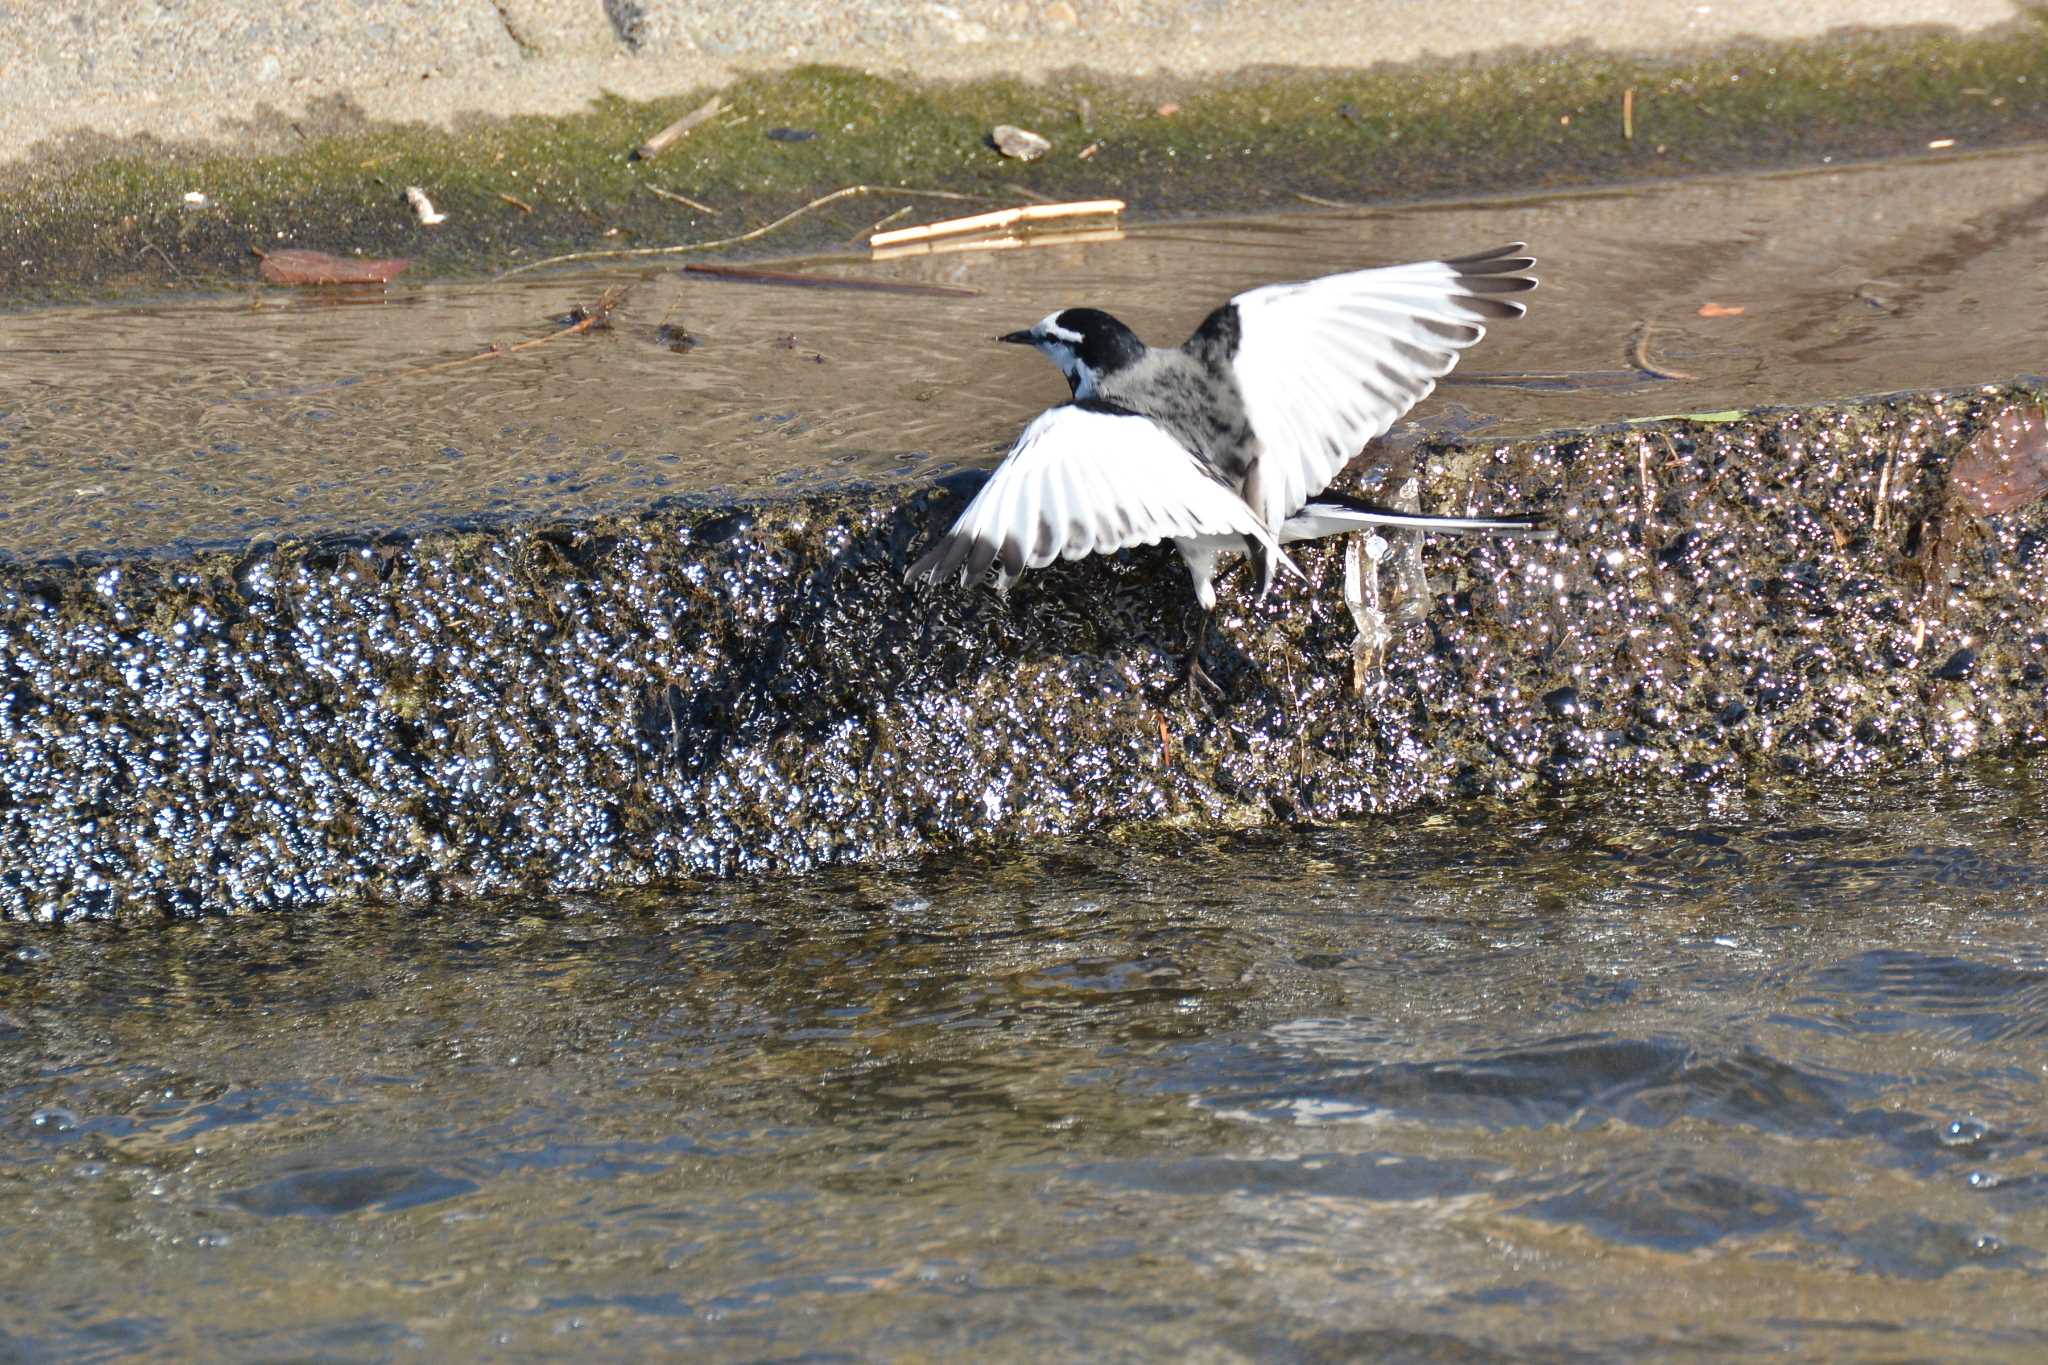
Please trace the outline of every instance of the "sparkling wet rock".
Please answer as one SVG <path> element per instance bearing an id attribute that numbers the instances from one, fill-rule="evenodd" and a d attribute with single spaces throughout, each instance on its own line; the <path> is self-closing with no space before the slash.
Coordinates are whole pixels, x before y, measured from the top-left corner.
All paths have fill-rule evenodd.
<path id="1" fill-rule="evenodd" d="M 294 906 L 345 898 L 412 901 L 523 888 L 561 891 L 894 857 L 1145 822 L 1317 821 L 1529 787 L 1723 785 L 1936 764 L 2048 742 L 2048 692 L 2023 669 L 2040 659 L 2048 580 L 2022 566 L 2017 545 L 2048 527 L 2042 503 L 1986 519 L 1949 517 L 1948 462 L 2027 390 L 1847 404 L 1675 427 L 1650 506 L 1681 505 L 1684 526 L 1659 513 L 1644 537 L 1642 459 L 1627 433 L 1419 448 L 1425 505 L 1450 497 L 1551 511 L 1559 542 L 1432 544 L 1433 611 L 1395 636 L 1375 690 L 1354 695 L 1338 553 L 1313 547 L 1300 556 L 1313 584 L 1258 603 L 1229 583 L 1209 666 L 1234 694 L 1220 711 L 1159 704 L 1184 651 L 1185 579 L 1157 547 L 1033 573 L 1009 595 L 905 592 L 901 570 L 979 482 L 967 473 L 928 488 L 855 490 L 477 529 L 297 540 L 217 552 L 0 568 L 0 913 L 50 919 Z M 1959 648 L 1979 660 L 1967 678 L 1929 680 Z M 1871 522 L 1881 480 L 1891 515 Z"/>

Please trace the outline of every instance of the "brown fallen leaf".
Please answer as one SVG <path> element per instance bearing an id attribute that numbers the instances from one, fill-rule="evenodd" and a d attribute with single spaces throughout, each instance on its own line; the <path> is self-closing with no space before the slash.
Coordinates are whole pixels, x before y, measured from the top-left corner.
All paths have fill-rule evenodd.
<path id="1" fill-rule="evenodd" d="M 2039 408 L 2021 404 L 2010 407 L 1989 422 L 1957 459 L 1952 467 L 1951 483 L 1970 510 L 1984 517 L 2024 507 L 2048 494 L 2048 414 Z"/>
<path id="2" fill-rule="evenodd" d="M 1738 316 L 1742 315 L 1746 310 L 1745 306 L 1730 306 L 1709 302 L 1704 304 L 1697 310 L 1700 317 L 1711 318 Z"/>
<path id="3" fill-rule="evenodd" d="M 315 250 L 287 248 L 263 253 L 259 272 L 266 281 L 278 284 L 305 286 L 386 283 L 413 264 L 410 258 L 377 259 L 346 258 Z"/>

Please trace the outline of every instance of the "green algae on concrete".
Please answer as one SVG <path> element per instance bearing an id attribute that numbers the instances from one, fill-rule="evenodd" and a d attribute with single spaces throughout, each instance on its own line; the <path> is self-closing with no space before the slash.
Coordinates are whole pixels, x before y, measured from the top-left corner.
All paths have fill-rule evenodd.
<path id="1" fill-rule="evenodd" d="M 1272 69 L 1216 79 L 1136 82 L 1079 71 L 1048 87 L 1007 80 L 934 87 L 818 66 L 744 80 L 723 92 L 729 111 L 653 163 L 632 162 L 629 149 L 703 98 L 702 90 L 640 105 L 607 97 L 578 117 L 481 120 L 459 131 L 361 123 L 342 114 L 292 125 L 304 145 L 292 154 L 243 156 L 144 141 L 83 147 L 0 176 L 0 303 L 91 296 L 160 285 L 214 288 L 255 278 L 254 250 L 286 245 L 418 259 L 417 274 L 483 274 L 563 251 L 729 237 L 850 182 L 937 188 L 1015 201 L 1019 189 L 1057 199 L 1119 195 L 1146 214 L 1292 206 L 1300 196 L 1370 201 L 1587 184 L 1915 151 L 1942 139 L 1969 148 L 2048 137 L 2048 18 L 2037 12 L 2000 31 L 1967 37 L 1929 33 L 1841 36 L 1663 60 L 1557 50 L 1358 72 Z M 849 241 L 881 214 L 858 200 L 804 219 L 762 245 L 784 252 Z M 1028 165 L 998 156 L 982 140 L 997 122 L 1026 124 L 1054 139 L 1054 153 Z M 418 227 L 401 194 L 417 183 L 450 218 L 436 229 Z M 718 210 L 709 217 L 647 192 L 650 186 L 683 193 Z M 765 133 L 780 126 L 816 132 L 809 142 L 774 142 Z"/>
<path id="2" fill-rule="evenodd" d="M 1209 666 L 1234 692 L 1219 712 L 1169 694 L 1184 646 L 1185 574 L 1159 546 L 1029 574 L 1005 602 L 984 591 L 908 594 L 903 567 L 976 484 L 972 473 L 924 490 L 865 490 L 504 529 L 283 543 L 246 551 L 0 571 L 0 914 L 44 918 L 288 908 L 345 899 L 418 902 L 468 892 L 615 887 L 878 859 L 1171 821 L 1197 825 L 1338 817 L 1514 791 L 1783 784 L 1840 774 L 1891 774 L 2048 743 L 2048 502 L 1979 517 L 1950 484 L 1950 468 L 1980 435 L 2045 402 L 2039 389 L 2007 388 L 1618 428 L 1525 441 L 1431 444 L 1414 456 L 1426 506 L 1543 507 L 1563 531 L 1558 543 L 1435 544 L 1428 555 L 1434 594 L 1357 692 L 1337 551 L 1313 546 L 1300 557 L 1313 582 L 1257 604 L 1231 579 Z"/>

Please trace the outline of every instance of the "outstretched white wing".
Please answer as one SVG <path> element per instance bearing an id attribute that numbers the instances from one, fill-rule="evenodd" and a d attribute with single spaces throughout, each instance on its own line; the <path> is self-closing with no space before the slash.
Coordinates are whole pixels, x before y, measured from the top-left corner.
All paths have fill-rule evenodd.
<path id="1" fill-rule="evenodd" d="M 963 585 L 980 579 L 995 566 L 994 586 L 1005 591 L 1025 569 L 1173 538 L 1245 536 L 1262 544 L 1278 562 L 1295 571 L 1269 529 L 1238 494 L 1214 477 L 1185 447 L 1148 418 L 1099 402 L 1057 405 L 1035 418 L 950 530 L 906 574 L 909 582 L 930 584 L 957 572 Z"/>
<path id="2" fill-rule="evenodd" d="M 1216 312 L 1188 345 L 1229 346 L 1234 308 L 1235 351 L 1230 357 L 1261 450 L 1243 492 L 1266 525 L 1281 526 L 1327 485 L 1353 456 L 1432 391 L 1436 380 L 1454 367 L 1460 351 L 1483 338 L 1487 322 L 1521 316 L 1524 306 L 1500 296 L 1534 288 L 1536 280 L 1523 273 L 1535 264 L 1519 243 L 1472 257 L 1372 269 L 1246 291 Z"/>

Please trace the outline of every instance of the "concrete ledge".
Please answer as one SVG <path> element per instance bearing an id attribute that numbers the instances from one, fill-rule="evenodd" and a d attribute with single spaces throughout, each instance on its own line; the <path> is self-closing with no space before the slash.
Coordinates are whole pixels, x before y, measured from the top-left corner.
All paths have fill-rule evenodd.
<path id="1" fill-rule="evenodd" d="M 1801 40 L 1843 30 L 1942 29 L 1970 35 L 2012 20 L 2024 11 L 2014 0 L 1767 0 L 1555 6 L 1488 0 L 1460 4 L 1451 23 L 1442 7 L 1408 0 L 1287 0 L 1256 4 L 1208 0 L 857 0 L 848 4 L 735 6 L 706 0 L 362 0 L 345 6 L 301 3 L 266 6 L 202 0 L 153 6 L 27 5 L 0 8 L 0 78 L 10 95 L 0 111 L 0 159 L 63 135 L 151 136 L 273 151 L 297 144 L 289 126 L 341 105 L 370 120 L 453 125 L 464 118 L 573 114 L 606 94 L 645 100 L 801 62 L 825 61 L 878 73 L 916 73 L 921 80 L 1052 79 L 1074 67 L 1131 77 L 1211 75 L 1264 65 L 1360 69 L 1380 63 L 1437 63 L 1510 51 L 1569 46 L 1608 53 L 1687 52 L 1741 42 Z"/>
<path id="2" fill-rule="evenodd" d="M 1158 548 L 1030 575 L 1005 605 L 984 592 L 912 600 L 899 584 L 904 563 L 966 489 L 869 492 L 486 532 L 282 544 L 245 554 L 0 570 L 0 912 L 38 918 L 279 908 L 357 897 L 414 902 L 517 887 L 592 888 L 889 857 L 1149 821 L 1317 820 L 1540 785 L 1734 784 L 1929 766 L 2048 741 L 2048 530 L 2037 389 L 1884 400 L 1420 451 L 1425 506 L 1550 507 L 1566 532 L 1558 545 L 1433 545 L 1434 598 L 1361 695 L 1352 691 L 1352 625 L 1338 601 L 1339 558 L 1328 548 L 1304 556 L 1316 584 L 1253 606 L 1231 579 L 1214 664 L 1236 695 L 1221 715 L 1148 696 L 1175 676 L 1187 591 L 1177 562 Z"/>

